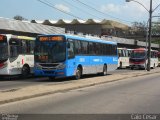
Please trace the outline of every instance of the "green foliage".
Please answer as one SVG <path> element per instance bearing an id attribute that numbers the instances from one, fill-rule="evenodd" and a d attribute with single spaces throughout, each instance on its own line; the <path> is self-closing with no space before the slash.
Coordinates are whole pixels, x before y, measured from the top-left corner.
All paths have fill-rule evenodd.
<path id="1" fill-rule="evenodd" d="M 22 16 L 18 15 L 17 15 L 13 17 L 13 19 L 22 21 L 23 20 L 28 20 Z"/>
<path id="2" fill-rule="evenodd" d="M 152 43 L 159 44 L 160 44 L 160 37 L 159 39 L 153 40 L 152 39 Z"/>
<path id="3" fill-rule="evenodd" d="M 147 27 L 147 24 L 144 22 L 133 22 L 132 24 L 132 28 L 136 30 L 137 31 L 145 31 Z"/>

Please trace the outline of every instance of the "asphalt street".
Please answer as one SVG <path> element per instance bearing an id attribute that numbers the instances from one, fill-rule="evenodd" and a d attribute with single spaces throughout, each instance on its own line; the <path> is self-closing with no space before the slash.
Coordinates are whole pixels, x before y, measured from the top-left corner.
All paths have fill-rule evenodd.
<path id="1" fill-rule="evenodd" d="M 124 80 L 108 83 L 94 86 L 90 87 L 67 91 L 50 95 L 34 98 L 16 102 L 0 105 L 0 112 L 3 113 L 13 113 L 20 114 L 18 113 L 31 114 L 98 114 L 115 113 L 113 114 L 120 113 L 159 113 L 160 109 L 160 86 L 159 88 L 160 82 L 160 77 L 159 73 L 155 74 L 152 74 L 152 75 L 136 77 Z"/>

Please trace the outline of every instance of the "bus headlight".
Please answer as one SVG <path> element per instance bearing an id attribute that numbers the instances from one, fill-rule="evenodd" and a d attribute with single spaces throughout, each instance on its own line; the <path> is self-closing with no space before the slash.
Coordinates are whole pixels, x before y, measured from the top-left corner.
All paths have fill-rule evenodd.
<path id="1" fill-rule="evenodd" d="M 7 62 L 3 62 L 5 63 L 0 63 L 0 69 L 2 69 L 8 66 Z"/>
<path id="2" fill-rule="evenodd" d="M 42 67 L 40 65 L 36 63 L 35 65 L 35 69 L 42 69 Z"/>

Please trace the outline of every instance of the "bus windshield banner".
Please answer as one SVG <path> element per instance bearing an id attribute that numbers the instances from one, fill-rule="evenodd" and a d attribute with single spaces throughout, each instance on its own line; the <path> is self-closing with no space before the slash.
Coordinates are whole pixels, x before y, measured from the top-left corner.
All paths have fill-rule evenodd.
<path id="1" fill-rule="evenodd" d="M 43 42 L 52 41 L 64 41 L 64 37 L 62 36 L 41 36 L 40 38 L 39 36 L 39 41 Z"/>

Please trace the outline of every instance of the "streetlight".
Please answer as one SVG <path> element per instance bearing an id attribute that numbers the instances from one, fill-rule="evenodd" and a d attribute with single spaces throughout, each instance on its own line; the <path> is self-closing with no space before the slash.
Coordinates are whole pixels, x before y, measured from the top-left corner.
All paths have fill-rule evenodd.
<path id="1" fill-rule="evenodd" d="M 130 2 L 133 1 L 139 4 L 145 8 L 149 13 L 149 33 L 148 46 L 148 54 L 147 59 L 148 57 L 147 71 L 150 71 L 151 57 L 151 37 L 152 29 L 151 31 L 152 21 L 152 14 L 160 5 L 160 4 L 154 9 L 152 11 L 152 0 L 150 0 L 150 9 L 148 10 L 143 4 L 138 1 L 134 0 L 126 0 L 126 2 Z"/>

